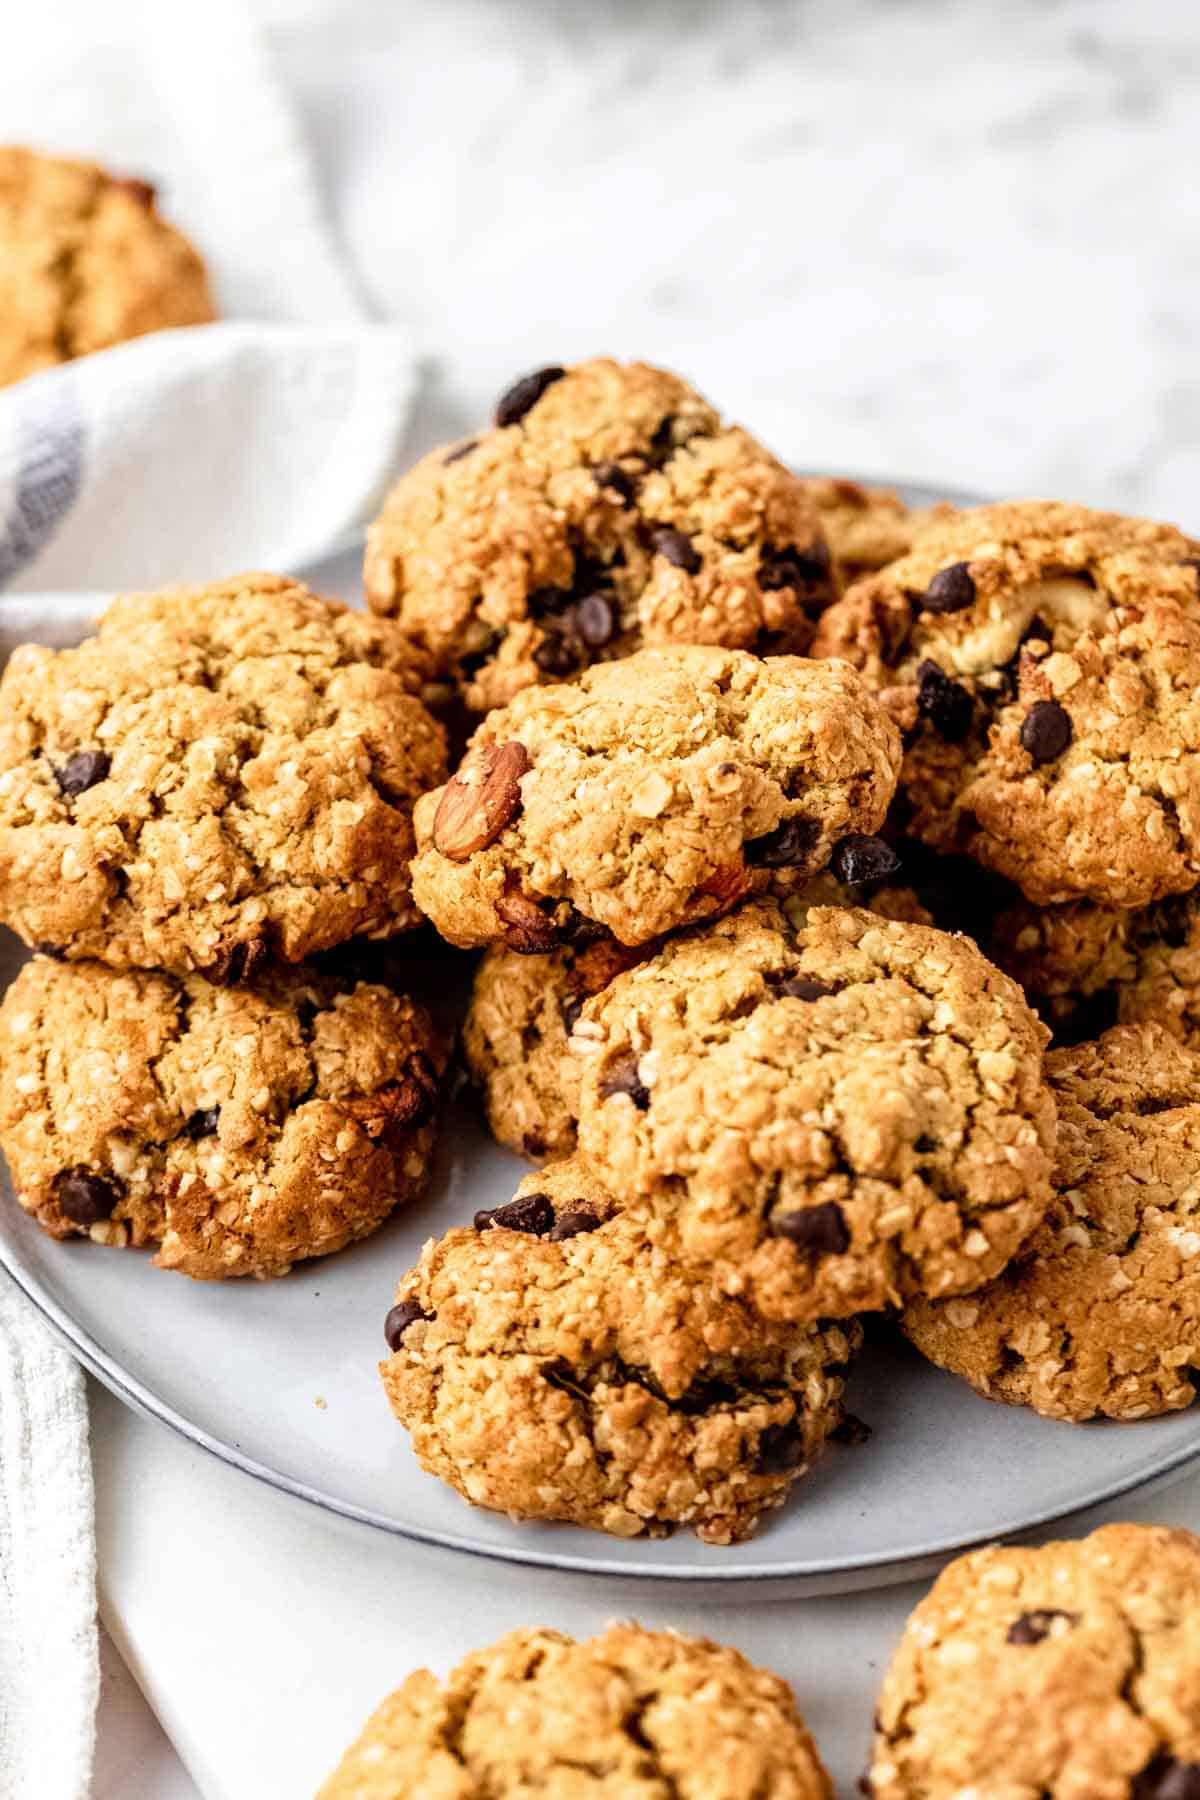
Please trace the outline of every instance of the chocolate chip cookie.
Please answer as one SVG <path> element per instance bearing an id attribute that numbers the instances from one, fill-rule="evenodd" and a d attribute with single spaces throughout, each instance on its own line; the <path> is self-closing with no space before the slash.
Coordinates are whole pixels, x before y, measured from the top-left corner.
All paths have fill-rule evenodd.
<path id="1" fill-rule="evenodd" d="M 937 1302 L 917 1300 L 904 1313 L 905 1332 L 932 1361 L 964 1377 L 985 1397 L 1029 1406 L 1045 1416 L 1081 1420 L 1099 1416 L 1136 1419 L 1186 1407 L 1194 1401 L 1200 1357 L 1200 1059 L 1155 1024 L 1115 1027 L 1096 1042 L 1050 1053 L 1045 1067 L 1060 1113 L 1054 1204 L 1023 1252 L 996 1281 L 969 1296 Z"/>
<path id="2" fill-rule="evenodd" d="M 921 533 L 954 517 L 956 509 L 947 502 L 924 508 L 909 508 L 893 490 L 868 486 L 844 477 L 816 476 L 802 478 L 804 489 L 817 510 L 840 579 L 845 586 L 908 553 Z"/>
<path id="3" fill-rule="evenodd" d="M 369 533 L 364 579 L 371 608 L 398 618 L 431 664 L 476 714 L 509 702 L 518 691 L 653 644 L 698 643 L 802 654 L 812 637 L 812 619 L 837 593 L 819 517 L 801 482 L 743 430 L 723 425 L 715 410 L 680 377 L 643 364 L 597 359 L 566 368 L 551 366 L 517 382 L 499 401 L 493 428 L 426 457 L 399 481 Z"/>
<path id="4" fill-rule="evenodd" d="M 890 853 L 871 836 L 884 818 L 899 763 L 899 737 L 858 676 L 844 665 L 694 646 L 640 652 L 621 663 L 596 665 L 574 683 L 526 691 L 484 720 L 449 785 L 424 797 L 415 812 L 419 853 L 413 864 L 414 897 L 446 939 L 465 948 L 499 941 L 524 952 L 546 952 L 571 936 L 580 918 L 603 926 L 629 947 L 722 911 L 748 892 L 793 887 L 830 862 L 840 878 L 857 883 L 895 865 Z"/>
<path id="5" fill-rule="evenodd" d="M 368 1234 L 423 1188 L 429 1170 L 442 1051 L 424 1009 L 381 985 L 342 983 L 311 968 L 273 969 L 229 990 L 194 975 L 180 978 L 35 957 L 25 965 L 0 1004 L 0 1137 L 19 1202 L 55 1238 L 82 1236 L 113 1247 L 157 1246 L 156 1265 L 201 1279 L 282 1275 L 300 1258 L 326 1254 Z"/>
<path id="6" fill-rule="evenodd" d="M 90 163 L 41 155 L 23 148 L 0 148 L 0 386 L 43 369 L 158 329 L 208 322 L 216 317 L 203 262 L 189 241 L 159 214 L 154 188 L 143 180 L 119 178 Z"/>
<path id="7" fill-rule="evenodd" d="M 856 1343 L 856 1327 L 823 1322 L 806 1330 L 768 1323 L 744 1300 L 715 1293 L 706 1267 L 687 1260 L 672 1226 L 623 1216 L 589 1167 L 574 1157 L 526 1177 L 513 1201 L 426 1246 L 420 1263 L 402 1279 L 385 1328 L 391 1356 L 380 1368 L 392 1411 L 410 1431 L 418 1460 L 472 1502 L 516 1517 L 568 1521 L 623 1536 L 662 1536 L 681 1524 L 714 1545 L 742 1541 L 807 1471 L 841 1418 L 842 1373 Z"/>
<path id="8" fill-rule="evenodd" d="M 269 953 L 292 962 L 356 934 L 386 936 L 420 923 L 409 885 L 413 802 L 445 778 L 444 735 L 414 695 L 406 645 L 396 626 L 349 611 L 279 576 L 249 575 L 207 587 L 125 597 L 108 608 L 93 638 L 62 652 L 31 645 L 15 651 L 0 682 L 0 916 L 28 942 L 62 955 L 239 980 Z"/>
<path id="9" fill-rule="evenodd" d="M 854 909 L 790 909 L 760 901 L 705 929 L 668 943 L 651 960 L 619 976 L 584 1008 L 571 1042 L 582 1057 L 580 1147 L 622 1199 L 677 1222 L 688 1254 L 711 1260 L 723 1291 L 744 1296 L 772 1319 L 808 1320 L 882 1308 L 914 1294 L 949 1295 L 976 1289 L 1001 1270 L 1039 1223 L 1049 1204 L 1055 1106 L 1040 1067 L 1046 1033 L 1012 983 L 966 939 Z"/>
<path id="10" fill-rule="evenodd" d="M 521 1629 L 463 1660 L 444 1683 L 420 1669 L 380 1706 L 317 1797 L 322 1800 L 558 1800 L 664 1800 L 832 1800 L 833 1789 L 787 1683 L 710 1640 L 618 1624 L 583 1642 L 546 1628 Z"/>
<path id="11" fill-rule="evenodd" d="M 908 831 L 938 851 L 962 851 L 1014 881 L 1038 905 L 1085 898 L 1121 907 L 1137 907 L 1197 885 L 1200 864 L 1200 543 L 1167 526 L 1060 504 L 1029 502 L 974 509 L 921 536 L 909 555 L 858 584 L 820 620 L 813 653 L 849 658 L 878 685 L 907 739 L 900 794 Z"/>
<path id="12" fill-rule="evenodd" d="M 1200 1792 L 1200 1540 L 1185 1530 L 1117 1523 L 1076 1542 L 1055 1542 L 1036 1548 L 989 1548 L 959 1559 L 946 1569 L 909 1621 L 882 1687 L 871 1766 L 862 1790 L 876 1800 L 1013 1800 L 1045 1795 L 1060 1800 L 1187 1800 Z"/>

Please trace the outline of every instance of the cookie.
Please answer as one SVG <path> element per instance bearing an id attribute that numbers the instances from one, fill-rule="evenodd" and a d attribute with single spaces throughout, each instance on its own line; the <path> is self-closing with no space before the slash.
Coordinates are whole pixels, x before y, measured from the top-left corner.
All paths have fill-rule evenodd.
<path id="1" fill-rule="evenodd" d="M 966 939 L 852 909 L 784 910 L 760 901 L 707 928 L 666 944 L 652 960 L 619 976 L 584 1008 L 571 1042 L 583 1061 L 579 1143 L 615 1193 L 677 1223 L 688 1254 L 712 1260 L 722 1289 L 745 1297 L 772 1319 L 809 1320 L 881 1308 L 916 1294 L 949 1295 L 975 1289 L 1003 1269 L 1049 1207 L 1055 1105 L 1040 1068 L 1046 1033 L 1012 983 Z"/>
<path id="2" fill-rule="evenodd" d="M 1200 1059 L 1155 1024 L 1115 1027 L 1098 1041 L 1050 1053 L 1045 1067 L 1060 1113 L 1054 1205 L 1018 1259 L 992 1284 L 962 1299 L 913 1302 L 902 1320 L 908 1335 L 930 1360 L 964 1378 L 987 1398 L 1028 1406 L 1048 1417 L 1083 1420 L 1098 1416 L 1133 1420 L 1187 1407 L 1195 1398 L 1200 1355 Z"/>
<path id="3" fill-rule="evenodd" d="M 121 598 L 102 616 L 95 636 L 63 652 L 30 645 L 14 652 L 0 681 L 0 917 L 35 947 L 112 964 L 200 972 L 215 980 L 238 980 L 268 954 L 293 962 L 356 934 L 386 936 L 420 923 L 409 885 L 413 802 L 445 777 L 444 735 L 412 693 L 406 646 L 396 628 L 317 597 L 281 576 L 249 575 L 212 586 Z"/>
<path id="4" fill-rule="evenodd" d="M 574 683 L 526 691 L 484 720 L 451 782 L 423 798 L 415 813 L 419 853 L 413 864 L 414 897 L 445 939 L 464 948 L 501 941 L 518 950 L 546 952 L 570 936 L 580 916 L 605 928 L 630 947 L 724 910 L 745 893 L 796 885 L 833 859 L 836 872 L 857 881 L 892 865 L 889 854 L 869 839 L 884 818 L 899 762 L 899 738 L 856 674 L 846 666 L 697 646 L 640 652 L 621 663 L 596 665 Z"/>
<path id="5" fill-rule="evenodd" d="M 1029 502 L 976 509 L 921 535 L 911 554 L 858 584 L 820 620 L 813 653 L 847 658 L 874 680 L 907 735 L 900 799 L 907 831 L 939 851 L 960 851 L 1012 880 L 1038 905 L 1081 899 L 1134 908 L 1197 885 L 1200 868 L 1200 545 L 1171 527 L 1060 504 Z"/>
<path id="6" fill-rule="evenodd" d="M 1038 1548 L 987 1548 L 952 1562 L 911 1616 L 882 1686 L 870 1769 L 862 1790 L 874 1800 L 1010 1800 L 1186 1800 L 1200 1792 L 1200 1540 L 1185 1530 L 1117 1523 L 1074 1542 L 1053 1542 Z"/>
<path id="7" fill-rule="evenodd" d="M 583 1642 L 543 1627 L 516 1631 L 464 1659 L 443 1683 L 426 1670 L 417 1671 L 379 1707 L 318 1796 L 318 1800 L 573 1800 L 658 1800 L 671 1794 L 691 1800 L 832 1800 L 833 1789 L 787 1683 L 710 1640 L 618 1624 Z"/>
<path id="8" fill-rule="evenodd" d="M 208 322 L 216 316 L 203 262 L 189 241 L 158 213 L 154 188 L 145 181 L 119 178 L 92 164 L 42 155 L 23 148 L 0 148 L 0 385 L 157 329 Z"/>
<path id="9" fill-rule="evenodd" d="M 364 580 L 371 608 L 399 619 L 429 661 L 475 714 L 507 703 L 523 688 L 570 677 L 591 664 L 656 644 L 703 643 L 773 653 L 806 651 L 815 615 L 836 596 L 829 553 L 805 486 L 746 432 L 723 424 L 714 409 L 680 377 L 648 366 L 597 359 L 566 368 L 547 368 L 519 382 L 499 400 L 494 428 L 425 457 L 395 487 L 368 535 Z"/>
<path id="10" fill-rule="evenodd" d="M 467 1067 L 480 1089 L 492 1134 L 501 1144 L 533 1160 L 568 1155 L 575 1147 L 577 1109 L 577 1060 L 568 1052 L 568 1035 L 586 1000 L 639 958 L 642 952 L 626 950 L 607 935 L 595 941 L 562 946 L 543 956 L 529 956 L 500 945 L 488 950 L 478 968 L 461 1038 Z"/>
<path id="11" fill-rule="evenodd" d="M 310 968 L 271 970 L 236 988 L 222 989 L 195 975 L 180 978 L 35 957 L 25 965 L 0 1004 L 0 1137 L 20 1203 L 56 1239 L 82 1236 L 113 1247 L 157 1246 L 156 1265 L 201 1279 L 282 1275 L 300 1258 L 326 1254 L 368 1234 L 423 1188 L 432 1154 L 438 1082 L 444 1058 L 425 1011 L 383 986 L 340 983 Z"/>
<path id="12" fill-rule="evenodd" d="M 781 1504 L 841 1420 L 842 1374 L 856 1342 L 856 1327 L 824 1322 L 807 1330 L 768 1323 L 746 1301 L 714 1292 L 707 1267 L 688 1261 L 670 1224 L 643 1223 L 614 1211 L 616 1203 L 586 1164 L 572 1157 L 525 1178 L 512 1202 L 426 1246 L 420 1263 L 402 1279 L 385 1328 L 392 1355 L 380 1368 L 392 1411 L 409 1430 L 419 1462 L 474 1503 L 520 1518 L 568 1521 L 623 1536 L 661 1536 L 684 1524 L 709 1544 L 726 1544 L 748 1538 L 762 1515 Z"/>
<path id="13" fill-rule="evenodd" d="M 867 486 L 851 479 L 831 476 L 802 477 L 803 487 L 818 513 L 841 582 L 845 586 L 903 556 L 923 532 L 954 517 L 957 510 L 947 502 L 911 510 L 893 490 Z"/>

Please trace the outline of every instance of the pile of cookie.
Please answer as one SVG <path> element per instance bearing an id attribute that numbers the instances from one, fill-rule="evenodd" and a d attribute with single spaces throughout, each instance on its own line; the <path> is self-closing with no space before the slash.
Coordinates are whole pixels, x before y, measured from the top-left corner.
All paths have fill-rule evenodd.
<path id="1" fill-rule="evenodd" d="M 410 992 L 425 954 L 368 979 L 371 951 L 426 920 L 457 950 L 481 952 L 461 1042 L 497 1140 L 542 1166 L 504 1203 L 428 1244 L 387 1314 L 383 1385 L 423 1464 L 478 1505 L 630 1535 L 688 1526 L 713 1544 L 744 1539 L 843 1427 L 842 1386 L 866 1314 L 892 1313 L 923 1352 L 988 1394 L 1065 1418 L 1144 1416 L 1190 1403 L 1200 1345 L 1200 1123 L 1193 1013 L 1200 958 L 1200 545 L 1173 528 L 1044 501 L 920 513 L 847 481 L 800 479 L 672 373 L 603 359 L 529 375 L 502 396 L 488 430 L 428 456 L 400 480 L 368 535 L 365 618 L 271 576 L 119 601 L 79 649 L 19 651 L 0 683 L 0 915 L 39 951 L 0 1006 L 0 1133 L 23 1204 L 56 1234 L 158 1246 L 158 1262 L 195 1275 L 271 1274 L 370 1231 L 425 1179 L 446 1049 Z"/>

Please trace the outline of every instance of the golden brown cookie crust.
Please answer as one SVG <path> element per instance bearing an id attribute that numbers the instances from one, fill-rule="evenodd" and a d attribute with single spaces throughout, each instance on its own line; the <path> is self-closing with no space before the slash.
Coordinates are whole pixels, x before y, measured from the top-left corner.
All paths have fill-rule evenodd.
<path id="1" fill-rule="evenodd" d="M 518 1517 L 568 1521 L 624 1536 L 663 1535 L 682 1524 L 715 1545 L 741 1541 L 809 1468 L 840 1419 L 843 1369 L 857 1342 L 856 1328 L 826 1322 L 806 1330 L 768 1323 L 747 1302 L 715 1293 L 706 1266 L 689 1262 L 672 1227 L 615 1214 L 615 1200 L 577 1156 L 527 1176 L 510 1205 L 425 1247 L 420 1264 L 402 1279 L 387 1329 L 394 1354 L 380 1366 L 389 1403 L 410 1431 L 418 1460 L 474 1503 Z"/>
<path id="2" fill-rule="evenodd" d="M 800 481 L 743 430 L 726 426 L 696 390 L 668 371 L 601 358 L 533 377 L 520 398 L 512 391 L 501 401 L 496 427 L 458 445 L 433 451 L 401 479 L 369 532 L 364 577 L 370 606 L 399 619 L 440 676 L 450 680 L 475 714 L 507 703 L 524 687 L 573 675 L 585 666 L 654 644 L 700 643 L 802 654 L 812 637 L 812 619 L 837 593 L 817 514 Z"/>
<path id="3" fill-rule="evenodd" d="M 894 1304 L 906 1295 L 967 1293 L 1000 1271 L 1038 1224 L 1049 1203 L 1055 1108 L 1040 1065 L 1047 1034 L 1012 983 L 965 938 L 851 909 L 793 909 L 760 902 L 663 947 L 652 960 L 618 977 L 586 1006 L 570 1042 L 583 1061 L 579 1143 L 615 1192 L 678 1222 L 688 1253 L 716 1262 L 716 1278 L 727 1291 L 744 1294 L 771 1318 L 841 1317 Z"/>
<path id="4" fill-rule="evenodd" d="M 113 1247 L 158 1246 L 155 1263 L 201 1279 L 282 1275 L 299 1258 L 329 1253 L 371 1232 L 424 1186 L 432 1153 L 438 1082 L 445 1056 L 424 1010 L 380 985 L 343 984 L 309 968 L 266 971 L 249 984 L 225 990 L 194 976 L 181 978 L 36 957 L 25 965 L 0 1004 L 0 1137 L 21 1205 L 57 1239 L 80 1235 Z"/>
<path id="5" fill-rule="evenodd" d="M 410 691 L 414 681 L 403 639 L 393 625 L 357 614 L 277 575 L 248 575 L 207 587 L 125 597 L 108 608 L 93 638 L 63 652 L 27 645 L 14 652 L 0 682 L 0 914 L 28 943 L 119 965 L 197 971 L 232 980 L 270 953 L 292 962 L 357 934 L 385 936 L 420 923 L 409 886 L 413 801 L 445 777 L 444 734 Z"/>
<path id="6" fill-rule="evenodd" d="M 203 262 L 188 240 L 158 214 L 153 188 L 141 181 L 120 179 L 93 164 L 41 155 L 26 149 L 0 147 L 0 386 L 59 363 L 161 328 L 208 322 L 216 317 Z"/>
<path id="7" fill-rule="evenodd" d="M 415 900 L 449 941 L 467 948 L 501 940 L 518 949 L 548 951 L 570 930 L 573 909 L 632 947 L 718 912 L 749 892 L 795 885 L 826 864 L 841 840 L 875 831 L 886 813 L 899 761 L 899 737 L 857 675 L 845 665 L 692 646 L 640 652 L 619 664 L 595 665 L 575 683 L 528 691 L 484 721 L 450 785 L 424 797 L 415 814 L 419 853 L 412 866 Z"/>
<path id="8" fill-rule="evenodd" d="M 1050 1543 L 1039 1548 L 989 1548 L 952 1562 L 911 1616 L 882 1688 L 872 1760 L 864 1790 L 876 1800 L 1022 1800 L 1039 1794 L 1070 1800 L 1183 1800 L 1200 1778 L 1200 1541 L 1187 1531 L 1118 1523 L 1079 1541 Z"/>
<path id="9" fill-rule="evenodd" d="M 416 1672 L 380 1706 L 319 1794 L 318 1800 L 525 1800 L 568 1793 L 586 1800 L 661 1800 L 667 1793 L 691 1800 L 833 1800 L 832 1786 L 786 1682 L 711 1641 L 621 1623 L 582 1643 L 544 1627 L 519 1630 L 463 1660 L 443 1684 L 425 1669 Z"/>
<path id="10" fill-rule="evenodd" d="M 868 486 L 846 477 L 816 476 L 802 478 L 804 489 L 817 510 L 842 583 L 847 585 L 907 554 L 920 534 L 955 517 L 957 509 L 945 502 L 929 507 L 910 509 L 894 490 Z"/>
<path id="11" fill-rule="evenodd" d="M 975 509 L 921 536 L 910 555 L 857 585 L 820 620 L 813 653 L 846 657 L 877 683 L 908 738 L 901 788 L 910 832 L 938 851 L 962 851 L 1014 881 L 1039 905 L 1083 898 L 1130 908 L 1195 886 L 1200 875 L 1200 544 L 1171 527 L 1056 503 L 1025 502 Z"/>
<path id="12" fill-rule="evenodd" d="M 985 1397 L 1028 1406 L 1048 1417 L 1137 1419 L 1187 1407 L 1195 1400 L 1200 1353 L 1200 1057 L 1182 1047 L 1158 1025 L 1116 1027 L 1096 1042 L 1050 1053 L 1045 1067 L 1060 1111 L 1055 1203 L 1021 1255 L 995 1282 L 968 1297 L 934 1303 L 918 1301 L 904 1315 L 905 1332 L 932 1361 L 962 1376 Z"/>

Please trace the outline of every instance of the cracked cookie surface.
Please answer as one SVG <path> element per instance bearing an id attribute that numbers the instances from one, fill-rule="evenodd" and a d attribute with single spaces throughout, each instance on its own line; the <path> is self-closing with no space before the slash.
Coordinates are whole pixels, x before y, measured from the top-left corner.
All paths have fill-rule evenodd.
<path id="1" fill-rule="evenodd" d="M 963 1377 L 986 1398 L 1027 1405 L 1048 1417 L 1136 1419 L 1190 1406 L 1195 1397 L 1200 1355 L 1200 1059 L 1155 1025 L 1116 1027 L 1096 1042 L 1050 1053 L 1045 1071 L 1057 1098 L 1059 1125 L 1054 1204 L 1023 1252 L 995 1282 L 965 1298 L 934 1303 L 918 1301 L 903 1315 L 904 1330 L 929 1359 Z"/>
<path id="2" fill-rule="evenodd" d="M 939 851 L 962 851 L 1012 880 L 1039 905 L 1084 898 L 1130 908 L 1195 886 L 1200 872 L 1200 544 L 1171 527 L 1056 503 L 1022 502 L 970 510 L 920 537 L 911 554 L 858 584 L 820 620 L 813 653 L 848 658 L 876 683 L 908 737 L 900 790 L 907 830 Z"/>
<path id="3" fill-rule="evenodd" d="M 892 794 L 899 761 L 899 737 L 855 672 L 844 665 L 694 646 L 640 652 L 619 664 L 597 665 L 572 684 L 526 691 L 484 720 L 451 782 L 421 800 L 415 814 L 419 853 L 413 864 L 414 897 L 445 938 L 465 948 L 500 941 L 521 950 L 548 951 L 570 934 L 576 914 L 602 925 L 630 947 L 723 910 L 746 893 L 795 886 L 831 860 L 863 860 L 859 839 L 877 830 Z"/>
<path id="4" fill-rule="evenodd" d="M 582 1059 L 580 1145 L 615 1192 L 677 1222 L 687 1253 L 714 1261 L 718 1283 L 779 1320 L 847 1316 L 921 1293 L 947 1295 L 976 1289 L 1002 1269 L 1043 1217 L 1049 1202 L 1055 1107 L 1040 1066 L 1046 1034 L 1014 984 L 968 941 L 921 925 L 883 920 L 861 909 L 812 909 L 756 901 L 722 921 L 665 944 L 653 959 L 619 976 L 584 1008 L 571 1042 Z"/>
<path id="5" fill-rule="evenodd" d="M 420 1263 L 402 1279 L 386 1329 L 393 1353 L 380 1369 L 392 1410 L 410 1431 L 418 1461 L 474 1503 L 523 1518 L 568 1521 L 623 1536 L 660 1536 L 683 1524 L 714 1545 L 743 1540 L 808 1469 L 841 1419 L 842 1374 L 857 1341 L 857 1327 L 825 1322 L 808 1330 L 768 1323 L 747 1302 L 714 1292 L 707 1267 L 688 1261 L 671 1226 L 626 1217 L 586 1163 L 571 1157 L 525 1178 L 512 1202 L 426 1246 Z"/>
<path id="6" fill-rule="evenodd" d="M 66 651 L 28 645 L 15 650 L 0 681 L 0 916 L 29 943 L 75 957 L 237 979 L 269 953 L 292 962 L 357 934 L 385 936 L 420 923 L 409 885 L 413 801 L 445 777 L 444 734 L 413 695 L 407 648 L 395 627 L 319 598 L 284 578 L 256 573 L 206 587 L 124 597 L 107 609 L 93 637 Z"/>
<path id="7" fill-rule="evenodd" d="M 878 1800 L 1090 1800 L 1186 1800 L 1200 1789 L 1200 1540 L 1185 1530 L 1117 1523 L 1078 1541 L 1049 1543 L 1039 1548 L 989 1548 L 952 1562 L 911 1616 L 882 1686 L 872 1760 L 863 1791 Z"/>
<path id="8" fill-rule="evenodd" d="M 833 1790 L 788 1684 L 732 1650 L 708 1640 L 618 1623 L 584 1642 L 545 1628 L 520 1629 L 464 1659 L 443 1683 L 426 1670 L 417 1671 L 379 1707 L 318 1796 L 318 1800 L 538 1800 L 551 1795 L 587 1800 L 833 1800 Z"/>
<path id="9" fill-rule="evenodd" d="M 203 1279 L 283 1275 L 295 1260 L 334 1251 L 372 1231 L 424 1186 L 433 1149 L 438 1082 L 445 1057 L 424 1009 L 381 985 L 339 982 L 312 968 L 273 969 L 236 988 L 219 988 L 194 975 L 180 978 L 35 957 L 24 966 L 0 1005 L 0 1137 L 20 1203 L 57 1239 L 81 1234 L 110 1247 L 157 1246 L 156 1265 Z"/>
<path id="10" fill-rule="evenodd" d="M 680 377 L 648 366 L 600 359 L 535 373 L 502 397 L 495 427 L 464 443 L 432 452 L 401 478 L 369 532 L 363 579 L 372 609 L 395 616 L 473 713 L 505 704 L 524 687 L 571 676 L 586 666 L 654 644 L 705 643 L 769 652 L 803 653 L 812 637 L 812 619 L 837 593 L 818 515 L 801 482 L 743 430 L 723 425 L 714 409 Z"/>
<path id="11" fill-rule="evenodd" d="M 189 241 L 158 214 L 153 187 L 142 181 L 116 178 L 93 164 L 41 155 L 23 148 L 0 148 L 0 386 L 81 355 L 162 328 L 208 322 L 216 316 L 203 263 Z"/>

